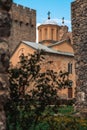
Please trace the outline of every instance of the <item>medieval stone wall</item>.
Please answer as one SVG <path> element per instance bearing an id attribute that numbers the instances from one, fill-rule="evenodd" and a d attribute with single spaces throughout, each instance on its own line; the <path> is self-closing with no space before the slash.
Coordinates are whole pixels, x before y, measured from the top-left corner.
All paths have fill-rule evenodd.
<path id="1" fill-rule="evenodd" d="M 77 79 L 76 85 L 77 89 L 76 90 L 76 100 L 77 98 L 76 105 L 76 109 L 82 111 L 84 109 L 86 109 L 87 111 L 87 0 L 76 0 L 76 1 L 72 3 L 72 28 L 73 38 L 73 42 L 75 53 L 75 57 L 76 63 L 75 67 L 76 71 L 76 81 Z"/>
<path id="2" fill-rule="evenodd" d="M 23 40 L 28 41 L 35 42 L 36 40 L 36 11 L 32 9 L 26 7 L 20 6 L 22 5 L 13 4 L 10 12 L 11 13 L 12 23 L 11 34 L 9 38 L 9 47 L 12 53 L 16 47 L 19 43 L 19 42 Z"/>
<path id="3" fill-rule="evenodd" d="M 9 35 L 10 36 L 12 21 L 11 23 L 11 19 L 9 11 L 11 8 L 12 4 L 12 0 L 0 0 L 0 130 L 6 130 L 6 118 L 5 113 L 4 106 L 6 103 L 9 97 L 9 86 L 8 75 L 9 59 L 10 53 L 9 55 L 8 39 Z"/>

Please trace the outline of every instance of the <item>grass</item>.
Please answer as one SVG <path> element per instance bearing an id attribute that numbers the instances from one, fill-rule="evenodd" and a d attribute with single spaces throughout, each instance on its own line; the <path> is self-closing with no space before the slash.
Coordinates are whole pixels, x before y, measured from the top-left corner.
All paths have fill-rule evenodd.
<path id="1" fill-rule="evenodd" d="M 72 114 L 74 111 L 74 110 L 73 106 L 60 106 L 58 110 L 59 113 L 66 115 Z"/>
<path id="2" fill-rule="evenodd" d="M 61 115 L 59 114 L 63 115 L 67 115 L 65 116 L 70 115 L 73 113 L 74 113 L 74 109 L 73 106 L 69 106 L 65 105 L 63 106 L 59 106 L 55 108 L 56 107 L 50 106 L 46 107 L 45 111 L 42 113 L 45 115 L 57 115 L 55 114 Z"/>

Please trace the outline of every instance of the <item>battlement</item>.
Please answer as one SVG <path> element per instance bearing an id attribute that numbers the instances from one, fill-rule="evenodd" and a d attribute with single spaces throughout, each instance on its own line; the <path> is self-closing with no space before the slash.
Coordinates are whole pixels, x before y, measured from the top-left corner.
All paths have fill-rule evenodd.
<path id="1" fill-rule="evenodd" d="M 12 8 L 16 9 L 20 11 L 23 10 L 23 12 L 28 13 L 28 12 L 35 13 L 36 15 L 36 10 L 23 6 L 15 3 L 14 3 L 12 4 Z M 16 11 L 16 10 L 15 9 L 15 11 Z"/>
<path id="2" fill-rule="evenodd" d="M 24 6 L 13 3 L 11 10 L 11 14 L 12 18 L 13 21 L 20 22 L 26 24 L 30 24 L 31 26 L 35 26 L 36 24 L 36 10 L 28 8 L 29 7 L 24 7 Z"/>
<path id="3" fill-rule="evenodd" d="M 24 40 L 28 41 L 35 42 L 36 38 L 36 10 L 28 8 L 29 7 L 24 7 L 24 6 L 13 3 L 12 6 L 11 10 L 10 11 L 11 16 L 12 20 L 11 36 L 9 38 L 9 45 L 12 51 L 14 50 L 19 43 L 20 41 Z M 10 40 L 13 40 L 13 44 L 12 46 L 12 41 Z"/>

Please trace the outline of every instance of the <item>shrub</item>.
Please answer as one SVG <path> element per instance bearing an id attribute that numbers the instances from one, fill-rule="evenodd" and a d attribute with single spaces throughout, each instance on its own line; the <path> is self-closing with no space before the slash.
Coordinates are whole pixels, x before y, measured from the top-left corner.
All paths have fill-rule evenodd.
<path id="1" fill-rule="evenodd" d="M 75 103 L 75 99 L 74 98 L 72 99 L 58 99 L 58 105 L 71 105 L 71 106 Z"/>
<path id="2" fill-rule="evenodd" d="M 41 127 L 41 125 L 45 123 L 46 125 L 47 127 L 48 125 L 47 129 L 44 130 L 87 130 L 87 120 L 84 120 L 77 118 L 65 116 L 55 116 L 57 117 L 53 116 L 47 116 L 45 117 L 41 117 L 39 120 L 39 122 L 40 126 L 39 124 L 40 128 L 37 130 L 43 130 Z"/>

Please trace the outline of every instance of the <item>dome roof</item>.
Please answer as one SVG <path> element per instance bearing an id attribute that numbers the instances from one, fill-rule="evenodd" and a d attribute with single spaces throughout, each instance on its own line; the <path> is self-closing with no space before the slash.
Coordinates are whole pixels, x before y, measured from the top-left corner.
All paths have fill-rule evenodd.
<path id="1" fill-rule="evenodd" d="M 42 25 L 46 25 L 49 24 L 54 25 L 58 25 L 57 21 L 53 19 L 47 19 L 46 21 L 42 23 Z"/>

